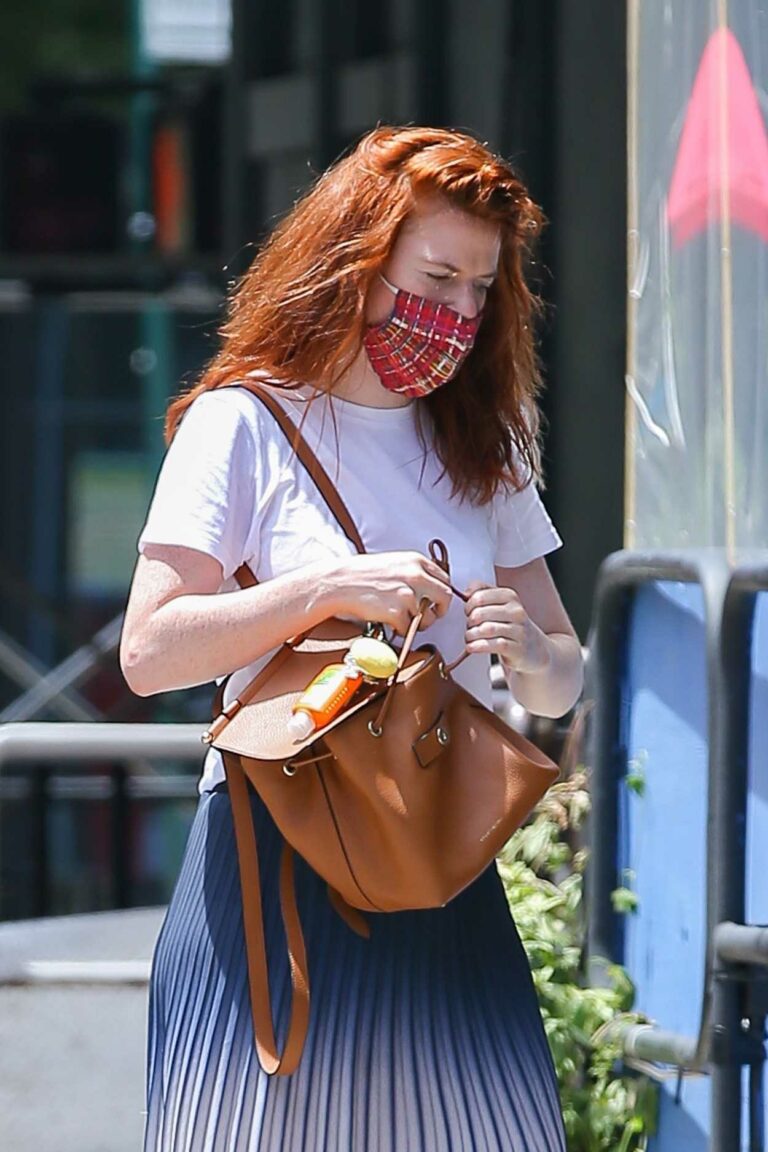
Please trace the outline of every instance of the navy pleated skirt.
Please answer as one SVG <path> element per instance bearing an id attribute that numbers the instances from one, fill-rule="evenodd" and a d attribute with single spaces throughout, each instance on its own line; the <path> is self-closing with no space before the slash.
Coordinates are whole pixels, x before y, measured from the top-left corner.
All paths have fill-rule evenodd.
<path id="1" fill-rule="evenodd" d="M 156 947 L 150 994 L 146 1152 L 563 1152 L 565 1146 L 556 1082 L 529 969 L 494 866 L 444 909 L 371 916 L 371 939 L 356 936 L 330 907 L 324 882 L 298 858 L 295 879 L 306 941 L 312 996 L 309 1034 L 299 1068 L 291 1077 L 270 1077 L 261 1071 L 254 1048 L 244 947 L 240 888 L 230 802 L 225 790 L 216 790 L 201 797 L 177 885 Z M 273 1008 L 280 1039 L 285 1031 L 290 982 L 278 898 L 279 835 L 258 796 L 251 798 L 260 856 Z"/>

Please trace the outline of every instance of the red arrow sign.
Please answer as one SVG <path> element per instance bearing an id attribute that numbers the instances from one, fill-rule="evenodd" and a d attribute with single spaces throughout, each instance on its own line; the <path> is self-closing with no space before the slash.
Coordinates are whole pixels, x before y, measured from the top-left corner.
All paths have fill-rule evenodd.
<path id="1" fill-rule="evenodd" d="M 758 102 L 740 45 L 729 29 L 719 29 L 710 37 L 702 57 L 687 111 L 669 192 L 667 213 L 675 245 L 680 246 L 721 218 L 724 186 L 727 182 L 727 201 L 731 220 L 757 233 L 768 242 L 768 137 Z"/>

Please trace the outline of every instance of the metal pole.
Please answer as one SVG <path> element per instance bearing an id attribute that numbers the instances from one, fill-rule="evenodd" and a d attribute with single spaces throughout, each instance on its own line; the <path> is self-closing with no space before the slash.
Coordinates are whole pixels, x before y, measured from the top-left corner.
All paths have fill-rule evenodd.
<path id="1" fill-rule="evenodd" d="M 150 351 L 147 368 L 140 376 L 141 387 L 143 450 L 144 464 L 150 490 L 163 458 L 165 447 L 163 436 L 163 418 L 169 399 L 175 388 L 176 369 L 172 333 L 172 305 L 152 295 L 147 295 L 145 305 L 138 317 L 139 338 L 141 346 Z"/>
<path id="2" fill-rule="evenodd" d="M 248 11 L 247 0 L 231 0 L 231 45 L 230 58 L 226 68 L 222 105 L 224 150 L 222 172 L 222 249 L 225 263 L 235 277 L 240 271 L 240 252 L 247 239 L 244 215 L 244 195 L 246 179 L 248 133 L 249 125 L 246 58 L 246 49 L 251 25 L 247 18 Z"/>
<path id="3" fill-rule="evenodd" d="M 149 84 L 143 85 L 152 79 L 154 69 L 145 52 L 142 31 L 142 0 L 132 0 L 129 12 L 130 24 L 132 78 L 137 84 L 130 98 L 128 179 L 127 184 L 128 204 L 127 237 L 130 246 L 138 253 L 152 249 L 155 236 L 155 222 L 153 212 L 151 171 L 152 117 L 155 102 Z"/>
<path id="4" fill-rule="evenodd" d="M 697 1067 L 697 1038 L 670 1032 L 651 1025 L 625 1025 L 618 1031 L 623 1053 L 626 1057 L 644 1061 L 670 1064 L 680 1068 L 693 1069 Z"/>
<path id="5" fill-rule="evenodd" d="M 43 917 L 50 912 L 50 888 L 49 845 L 47 817 L 48 785 L 50 774 L 46 766 L 37 772 L 34 780 L 32 792 L 32 810 L 33 842 L 35 846 L 33 868 L 33 881 L 34 889 L 33 898 L 36 917 Z"/>
<path id="6" fill-rule="evenodd" d="M 412 6 L 414 40 L 417 74 L 416 105 L 417 119 L 422 125 L 441 126 L 449 119 L 446 54 L 447 21 L 445 17 L 445 5 L 442 0 L 421 0 Z"/>
<path id="7" fill-rule="evenodd" d="M 313 157 L 318 172 L 322 172 L 334 159 L 339 149 L 339 75 L 341 63 L 339 59 L 338 44 L 341 14 L 337 0 L 315 0 L 313 8 L 314 14 L 313 76 L 314 82 L 314 124 Z"/>
<path id="8" fill-rule="evenodd" d="M 727 50 L 724 35 L 728 27 L 728 11 L 727 0 L 718 0 L 718 25 L 721 36 L 718 74 L 719 78 L 718 109 L 719 122 L 720 208 L 721 239 L 720 250 L 721 292 L 721 358 L 723 397 L 722 406 L 724 453 L 724 489 L 723 493 L 724 541 L 729 561 L 733 561 L 736 544 L 737 514 L 736 502 L 735 409 L 733 357 L 733 291 L 729 153 L 729 79 L 727 65 Z"/>
<path id="9" fill-rule="evenodd" d="M 62 522 L 61 495 L 64 489 L 63 430 L 64 365 L 69 322 L 68 313 L 62 302 L 51 299 L 37 308 L 37 342 L 34 419 L 36 428 L 35 443 L 36 450 L 32 477 L 33 495 L 31 534 L 31 582 L 36 593 L 50 603 L 56 602 L 61 586 L 61 528 Z M 49 620 L 33 608 L 29 618 L 27 645 L 37 658 L 49 666 L 55 663 L 55 638 Z"/>
<path id="10" fill-rule="evenodd" d="M 749 1066 L 749 1152 L 764 1152 L 765 1142 L 765 1121 L 764 1072 L 763 1063 L 753 1061 Z"/>
<path id="11" fill-rule="evenodd" d="M 768 925 L 746 925 L 728 922 L 724 922 L 717 925 L 714 932 L 714 946 L 717 956 L 722 960 L 738 964 L 753 964 L 768 967 Z"/>
<path id="12" fill-rule="evenodd" d="M 204 751 L 201 741 L 202 724 L 62 723 L 30 722 L 0 726 L 0 774 L 6 762 L 67 761 L 160 756 L 177 759 L 202 759 Z"/>
<path id="13" fill-rule="evenodd" d="M 623 934 L 621 920 L 612 907 L 610 894 L 617 885 L 618 801 L 618 782 L 623 754 L 620 743 L 621 690 L 623 673 L 625 623 L 630 594 L 629 589 L 611 586 L 605 566 L 599 576 L 595 599 L 596 609 L 592 631 L 587 643 L 589 654 L 587 665 L 587 698 L 594 700 L 596 705 L 590 719 L 588 763 L 591 767 L 591 811 L 589 817 L 590 860 L 586 877 L 588 893 L 588 928 L 590 964 L 595 978 L 600 978 L 594 967 L 598 961 L 620 962 L 623 954 Z"/>
<path id="14" fill-rule="evenodd" d="M 628 0 L 627 28 L 628 84 L 627 111 L 627 175 L 628 179 L 627 212 L 627 269 L 629 293 L 627 297 L 626 380 L 633 380 L 636 369 L 637 325 L 637 296 L 635 288 L 639 259 L 638 127 L 639 47 L 639 20 L 640 0 Z M 636 509 L 637 505 L 635 453 L 637 446 L 636 408 L 634 402 L 628 401 L 625 410 L 624 512 L 624 543 L 628 549 L 636 546 Z"/>
<path id="15" fill-rule="evenodd" d="M 129 810 L 125 764 L 120 764 L 113 767 L 111 774 L 112 787 L 111 805 L 112 901 L 114 908 L 123 909 L 130 907 L 130 894 L 131 882 L 129 862 Z"/>
<path id="16" fill-rule="evenodd" d="M 743 985 L 714 950 L 715 929 L 723 921 L 744 922 L 746 853 L 745 846 L 748 769 L 749 693 L 754 596 L 735 592 L 725 567 L 704 585 L 709 601 L 709 663 L 710 817 L 708 835 L 708 938 L 712 952 L 712 964 L 711 1131 L 712 1152 L 728 1152 L 741 1146 L 742 1092 L 742 1065 L 751 1060 L 742 1026 Z"/>

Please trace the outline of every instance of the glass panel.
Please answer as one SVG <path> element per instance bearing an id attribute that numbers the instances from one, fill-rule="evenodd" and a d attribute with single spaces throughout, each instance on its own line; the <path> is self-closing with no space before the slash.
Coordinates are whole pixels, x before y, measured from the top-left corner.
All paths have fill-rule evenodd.
<path id="1" fill-rule="evenodd" d="M 631 547 L 724 546 L 730 551 L 768 545 L 768 392 L 768 136 L 766 132 L 764 87 L 768 70 L 768 0 L 692 5 L 683 0 L 641 4 L 634 0 L 629 5 L 630 124 L 629 291 L 626 544 Z"/>

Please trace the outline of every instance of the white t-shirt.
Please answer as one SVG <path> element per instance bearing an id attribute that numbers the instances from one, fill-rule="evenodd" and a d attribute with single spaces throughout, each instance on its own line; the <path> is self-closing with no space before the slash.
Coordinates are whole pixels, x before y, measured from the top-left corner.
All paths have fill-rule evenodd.
<path id="1" fill-rule="evenodd" d="M 254 395 L 244 388 L 228 387 L 201 394 L 188 409 L 165 458 L 139 545 L 140 552 L 149 543 L 186 546 L 215 557 L 223 567 L 222 592 L 238 588 L 232 574 L 245 560 L 261 582 L 324 558 L 345 558 L 355 552 L 270 413 Z M 431 448 L 425 455 L 416 431 L 415 404 L 382 410 L 320 395 L 310 405 L 297 393 L 283 393 L 279 399 L 296 424 L 304 417 L 302 434 L 334 482 L 369 552 L 413 550 L 426 554 L 429 541 L 437 537 L 447 545 L 453 586 L 463 589 L 473 580 L 495 583 L 494 566 L 518 567 L 554 550 L 562 544 L 532 483 L 519 492 L 500 492 L 490 504 L 481 507 L 451 497 L 451 485 Z M 447 613 L 422 634 L 450 662 L 462 653 L 465 622 L 464 604 L 455 596 Z M 483 702 L 491 704 L 490 658 L 474 653 L 457 668 L 455 678 Z M 225 778 L 218 752 L 208 752 L 199 789 L 206 791 Z M 272 653 L 230 677 L 224 698 L 230 701 Z"/>

